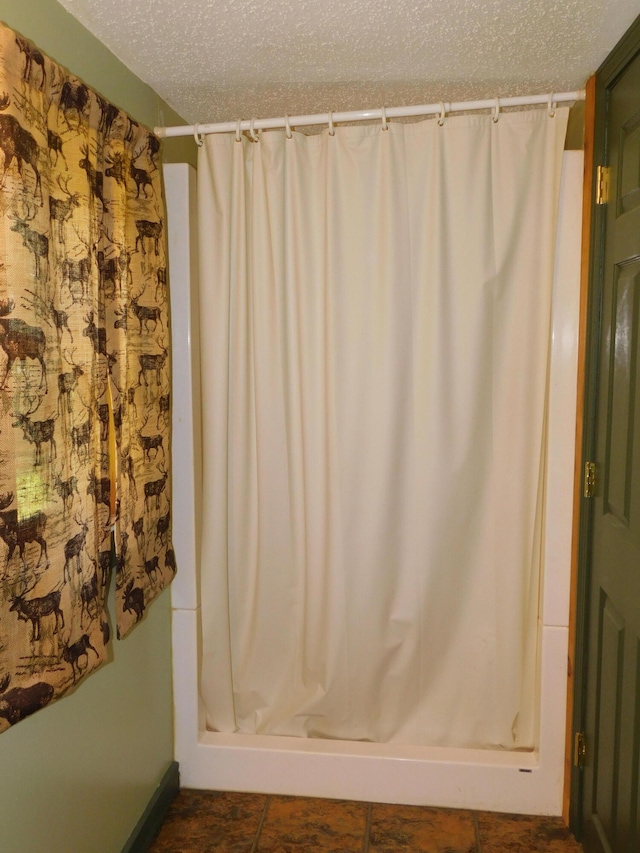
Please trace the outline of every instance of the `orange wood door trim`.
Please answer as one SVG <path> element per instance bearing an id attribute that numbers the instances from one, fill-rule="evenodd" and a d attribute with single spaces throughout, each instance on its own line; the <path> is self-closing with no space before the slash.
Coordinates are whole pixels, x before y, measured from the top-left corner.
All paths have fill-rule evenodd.
<path id="1" fill-rule="evenodd" d="M 566 728 L 565 767 L 563 805 L 563 818 L 568 825 L 569 819 L 573 757 L 573 745 L 574 675 L 576 632 L 580 512 L 582 489 L 582 463 L 585 385 L 585 368 L 587 337 L 587 313 L 589 286 L 590 241 L 592 212 L 592 193 L 594 165 L 595 113 L 595 87 L 596 79 L 594 74 L 586 83 L 584 145 L 584 164 L 580 300 L 577 388 L 577 412 L 574 475 L 574 491 L 571 566 L 571 581 L 569 627 L 568 680 Z"/>

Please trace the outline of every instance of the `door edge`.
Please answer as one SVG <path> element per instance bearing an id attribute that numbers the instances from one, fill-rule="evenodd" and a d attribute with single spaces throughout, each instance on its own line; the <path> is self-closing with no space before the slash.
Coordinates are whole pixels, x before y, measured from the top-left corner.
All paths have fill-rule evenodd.
<path id="1" fill-rule="evenodd" d="M 582 813 L 583 771 L 573 763 L 574 736 L 584 730 L 586 698 L 586 657 L 588 638 L 588 595 L 590 572 L 590 540 L 592 528 L 591 505 L 588 498 L 583 498 L 582 481 L 585 462 L 593 457 L 595 437 L 596 385 L 599 355 L 600 315 L 604 237 L 604 214 L 595 203 L 596 165 L 607 165 L 607 125 L 608 93 L 629 64 L 640 54 L 640 15 L 616 45 L 587 84 L 587 102 L 585 112 L 585 171 L 583 216 L 578 397 L 578 416 L 576 437 L 574 511 L 571 581 L 569 673 L 567 728 L 563 815 L 579 841 L 582 835 L 584 817 Z"/>

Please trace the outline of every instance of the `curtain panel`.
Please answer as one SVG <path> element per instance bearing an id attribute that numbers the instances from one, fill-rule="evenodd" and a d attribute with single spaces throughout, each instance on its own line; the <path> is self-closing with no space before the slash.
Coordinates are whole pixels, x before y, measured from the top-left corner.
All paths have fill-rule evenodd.
<path id="1" fill-rule="evenodd" d="M 531 749 L 535 738 L 537 638 L 551 296 L 559 185 L 568 110 L 560 108 L 553 119 L 544 111 L 450 117 L 443 121 L 336 128 L 335 136 L 265 131 L 256 143 L 230 135 L 205 137 L 198 165 L 204 442 L 202 578 L 202 691 L 211 730 L 462 747 Z"/>
<path id="2" fill-rule="evenodd" d="M 170 391 L 169 326 L 164 217 L 158 138 L 4 25 L 0 37 L 0 732 L 60 696 L 106 659 L 110 632 L 106 595 L 112 564 L 116 567 L 116 628 L 121 638 L 142 618 L 146 608 L 174 576 L 175 560 L 171 542 L 170 485 Z"/>

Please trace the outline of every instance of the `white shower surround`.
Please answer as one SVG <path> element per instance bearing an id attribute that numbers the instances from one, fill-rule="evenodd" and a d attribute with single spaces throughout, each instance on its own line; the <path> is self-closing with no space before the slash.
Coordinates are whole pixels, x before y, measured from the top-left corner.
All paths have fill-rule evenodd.
<path id="1" fill-rule="evenodd" d="M 583 152 L 571 151 L 564 154 L 553 303 L 544 571 L 540 627 L 540 653 L 539 723 L 536 749 L 532 752 L 511 752 L 214 733 L 206 730 L 199 692 L 199 618 L 198 563 L 200 448 L 199 411 L 196 201 L 195 170 L 184 164 L 165 165 L 172 306 L 173 365 L 173 467 L 174 541 L 179 571 L 172 588 L 175 752 L 184 786 L 204 789 L 245 791 L 551 815 L 561 815 L 564 774 L 571 538 L 575 439 L 582 180 Z"/>

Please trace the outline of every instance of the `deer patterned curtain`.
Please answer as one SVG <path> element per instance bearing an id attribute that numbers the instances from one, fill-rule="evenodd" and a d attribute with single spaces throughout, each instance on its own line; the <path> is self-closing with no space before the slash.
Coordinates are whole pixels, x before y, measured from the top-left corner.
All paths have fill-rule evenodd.
<path id="1" fill-rule="evenodd" d="M 0 732 L 60 696 L 105 660 L 110 631 L 105 599 L 111 564 L 116 566 L 116 627 L 121 638 L 141 619 L 147 606 L 170 581 L 176 568 L 171 542 L 169 459 L 170 382 L 168 308 L 163 210 L 158 139 L 11 30 L 0 25 Z"/>

